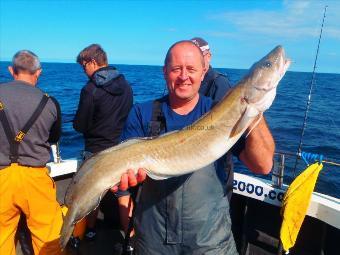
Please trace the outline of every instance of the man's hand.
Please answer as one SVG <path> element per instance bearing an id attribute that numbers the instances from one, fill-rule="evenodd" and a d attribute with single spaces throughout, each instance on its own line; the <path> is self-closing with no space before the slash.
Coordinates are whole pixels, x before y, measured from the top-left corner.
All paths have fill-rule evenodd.
<path id="1" fill-rule="evenodd" d="M 119 186 L 115 186 L 111 188 L 112 193 L 113 192 L 117 192 L 119 188 L 119 190 L 124 191 L 131 187 L 133 187 L 142 182 L 146 179 L 146 173 L 144 169 L 140 168 L 139 167 L 137 175 L 134 174 L 133 170 L 130 169 L 125 173 L 121 176 L 121 180 Z"/>

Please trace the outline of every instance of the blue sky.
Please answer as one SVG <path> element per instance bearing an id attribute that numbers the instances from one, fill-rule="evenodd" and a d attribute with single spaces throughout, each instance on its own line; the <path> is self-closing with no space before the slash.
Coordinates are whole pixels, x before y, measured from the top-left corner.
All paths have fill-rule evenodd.
<path id="1" fill-rule="evenodd" d="M 46 62 L 74 62 L 80 50 L 92 43 L 99 43 L 108 52 L 110 64 L 131 64 L 162 65 L 166 51 L 173 42 L 198 36 L 205 38 L 209 43 L 213 54 L 212 65 L 216 67 L 231 68 L 248 68 L 255 62 L 278 44 L 283 45 L 293 62 L 290 71 L 312 71 L 324 7 L 327 3 L 328 8 L 318 61 L 317 72 L 340 73 L 340 1 L 332 0 L 290 1 L 248 1 L 244 0 L 234 1 L 186 1 L 182 0 L 142 1 L 102 1 L 78 0 L 72 1 L 32 0 L 28 1 L 8 0 L 0 0 L 0 61 L 10 60 L 13 54 L 20 49 L 30 49 Z"/>

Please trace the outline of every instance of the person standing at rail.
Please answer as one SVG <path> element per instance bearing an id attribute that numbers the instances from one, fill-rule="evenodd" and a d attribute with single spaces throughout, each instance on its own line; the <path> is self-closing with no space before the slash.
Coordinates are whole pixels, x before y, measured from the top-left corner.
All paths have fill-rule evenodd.
<path id="1" fill-rule="evenodd" d="M 107 54 L 99 44 L 91 44 L 80 52 L 77 57 L 77 61 L 82 67 L 89 80 L 81 91 L 79 103 L 75 118 L 73 124 L 74 129 L 83 134 L 85 142 L 84 161 L 93 154 L 102 151 L 119 143 L 119 139 L 126 119 L 133 103 L 133 94 L 130 86 L 123 75 L 114 67 L 108 65 Z M 87 229 L 85 235 L 85 239 L 89 241 L 95 240 L 96 234 L 96 230 L 95 226 L 99 208 L 87 216 Z M 118 209 L 116 215 L 119 215 Z"/>
<path id="2" fill-rule="evenodd" d="M 22 50 L 15 54 L 12 60 L 12 65 L 8 68 L 15 81 L 0 84 L 0 254 L 15 255 L 15 236 L 21 212 L 26 215 L 27 225 L 32 235 L 32 242 L 35 255 L 56 255 L 61 253 L 59 241 L 62 222 L 62 215 L 60 206 L 56 199 L 56 187 L 54 181 L 50 178 L 46 164 L 50 159 L 50 144 L 59 141 L 61 130 L 61 116 L 59 104 L 54 98 L 48 96 L 35 86 L 42 71 L 39 59 L 32 51 Z"/>

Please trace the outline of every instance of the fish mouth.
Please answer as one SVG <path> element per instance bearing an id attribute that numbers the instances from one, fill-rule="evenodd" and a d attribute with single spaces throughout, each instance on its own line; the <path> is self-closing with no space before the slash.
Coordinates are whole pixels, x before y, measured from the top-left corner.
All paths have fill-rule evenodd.
<path id="1" fill-rule="evenodd" d="M 291 63 L 291 59 L 287 58 L 286 55 L 284 48 L 282 46 L 278 46 L 272 51 L 275 51 L 278 55 L 280 57 L 276 59 L 280 61 L 279 68 L 279 72 L 280 78 L 282 78 L 286 72 L 289 67 Z"/>
<path id="2" fill-rule="evenodd" d="M 282 77 L 288 69 L 292 62 L 291 59 L 287 58 L 284 60 L 283 73 L 281 73 Z"/>

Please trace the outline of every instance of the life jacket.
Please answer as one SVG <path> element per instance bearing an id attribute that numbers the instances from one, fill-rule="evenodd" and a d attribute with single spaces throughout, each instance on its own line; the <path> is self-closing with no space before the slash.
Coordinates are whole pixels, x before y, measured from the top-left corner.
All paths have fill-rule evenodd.
<path id="1" fill-rule="evenodd" d="M 225 74 L 215 71 L 217 70 L 213 70 L 208 72 L 210 73 L 208 75 L 207 73 L 200 87 L 199 92 L 199 93 L 203 95 L 211 98 L 214 100 L 219 100 L 215 98 L 222 98 L 225 93 L 224 89 L 223 88 L 228 87 L 229 89 L 232 87 L 228 78 Z M 224 85 L 222 86 L 222 91 L 220 87 L 221 84 L 216 81 L 220 77 L 224 77 L 223 81 Z M 219 94 L 223 92 L 223 95 Z"/>

